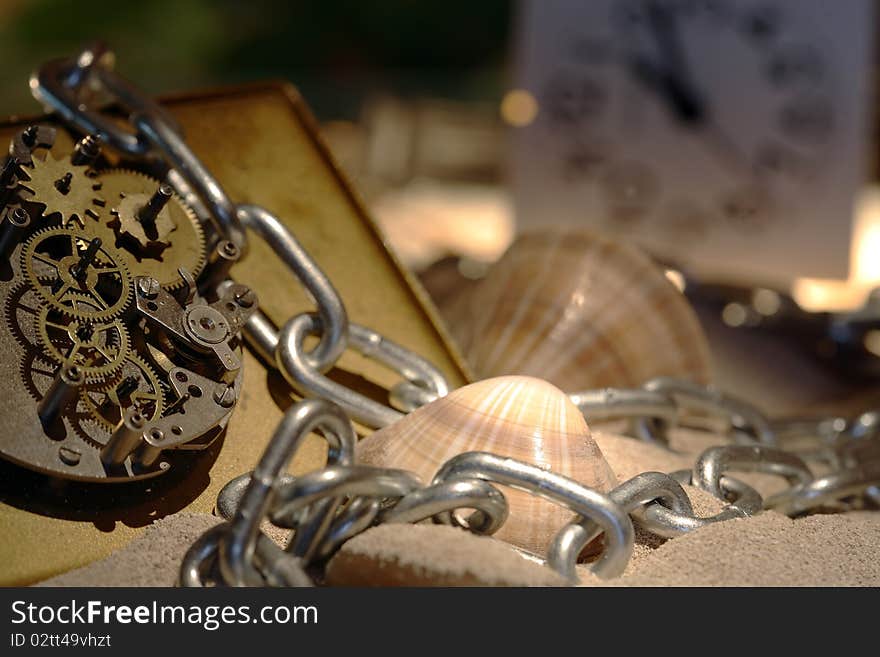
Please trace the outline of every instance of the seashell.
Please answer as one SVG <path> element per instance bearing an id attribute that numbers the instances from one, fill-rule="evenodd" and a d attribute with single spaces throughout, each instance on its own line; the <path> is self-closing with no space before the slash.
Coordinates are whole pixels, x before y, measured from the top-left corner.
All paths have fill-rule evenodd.
<path id="1" fill-rule="evenodd" d="M 410 470 L 427 482 L 448 459 L 463 452 L 485 451 L 527 462 L 572 478 L 587 486 L 604 492 L 616 485 L 616 478 L 593 438 L 583 416 L 565 394 L 549 382 L 526 376 L 506 376 L 481 381 L 461 388 L 416 410 L 364 439 L 357 445 L 357 460 L 362 463 Z M 537 554 L 543 554 L 555 533 L 572 518 L 572 512 L 525 492 L 499 486 L 507 498 L 510 515 L 496 537 Z"/>
<path id="2" fill-rule="evenodd" d="M 657 376 L 668 376 L 689 379 L 699 383 L 710 383 L 710 368 L 708 342 L 696 316 L 683 294 L 668 280 L 662 270 L 642 251 L 587 231 L 556 231 L 522 235 L 471 292 L 465 294 L 449 312 L 450 326 L 465 355 L 479 377 L 518 374 L 539 376 L 568 391 L 614 386 L 635 387 Z"/>

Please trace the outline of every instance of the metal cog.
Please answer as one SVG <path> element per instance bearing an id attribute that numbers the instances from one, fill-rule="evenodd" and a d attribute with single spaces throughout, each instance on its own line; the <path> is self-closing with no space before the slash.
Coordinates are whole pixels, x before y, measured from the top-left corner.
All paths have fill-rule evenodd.
<path id="1" fill-rule="evenodd" d="M 180 289 L 184 285 L 177 271 L 179 267 L 184 267 L 196 277 L 202 272 L 206 261 L 206 241 L 204 231 L 196 214 L 174 193 L 156 219 L 164 218 L 166 230 L 170 221 L 173 226 L 162 239 L 149 242 L 146 246 L 124 229 L 126 225 L 131 226 L 135 209 L 147 201 L 161 185 L 159 181 L 139 172 L 126 169 L 109 169 L 98 176 L 106 202 L 106 208 L 98 221 L 88 222 L 85 227 L 85 232 L 92 236 L 100 237 L 104 243 L 115 246 L 121 251 L 126 262 L 135 276 L 149 276 L 158 280 L 166 290 L 173 291 Z"/>
<path id="2" fill-rule="evenodd" d="M 130 352 L 125 358 L 115 385 L 103 390 L 97 389 L 82 389 L 79 400 L 87 406 L 90 417 L 109 431 L 113 431 L 121 419 L 121 409 L 134 404 L 149 423 L 161 417 L 166 407 L 166 401 L 160 378 L 149 364 L 142 357 Z M 123 386 L 136 384 L 138 386 L 129 393 L 126 400 L 120 400 L 119 393 L 124 390 Z"/>
<path id="3" fill-rule="evenodd" d="M 87 165 L 74 165 L 68 155 L 56 160 L 50 151 L 46 151 L 45 159 L 33 158 L 32 166 L 22 166 L 21 170 L 27 175 L 28 180 L 22 180 L 20 184 L 31 196 L 23 195 L 23 200 L 43 207 L 41 217 L 60 214 L 63 223 L 68 224 L 73 220 L 81 227 L 87 223 L 86 218 L 97 219 L 105 203 L 103 197 L 98 193 L 101 188 L 101 181 L 89 175 Z"/>
<path id="4" fill-rule="evenodd" d="M 20 360 L 19 367 L 19 372 L 24 389 L 37 403 L 41 400 L 50 386 L 55 376 L 57 365 L 49 361 L 35 351 L 26 351 Z"/>
<path id="5" fill-rule="evenodd" d="M 3 318 L 10 334 L 18 345 L 27 350 L 35 348 L 37 339 L 36 321 L 42 302 L 41 298 L 25 281 L 18 281 L 8 290 L 3 309 Z"/>
<path id="6" fill-rule="evenodd" d="M 86 403 L 80 398 L 76 407 L 76 419 L 72 424 L 74 430 L 79 437 L 87 444 L 96 449 L 102 449 L 106 444 L 109 439 L 110 433 L 104 423 L 96 421 L 93 417 Z"/>
<path id="7" fill-rule="evenodd" d="M 95 321 L 86 319 L 70 319 L 58 310 L 45 305 L 37 318 L 37 323 L 39 342 L 44 354 L 57 363 L 73 362 L 82 368 L 87 383 L 100 383 L 117 373 L 123 366 L 129 350 L 130 340 L 127 328 L 120 320 Z"/>
<path id="8" fill-rule="evenodd" d="M 83 269 L 82 277 L 78 278 L 74 272 L 75 267 L 81 260 L 94 237 L 81 231 L 62 228 L 47 228 L 35 232 L 24 245 L 21 254 L 21 268 L 27 281 L 46 303 L 70 317 L 95 321 L 109 319 L 119 315 L 128 305 L 132 297 L 133 287 L 131 274 L 125 261 L 116 249 L 102 241 L 96 248 L 93 261 Z"/>

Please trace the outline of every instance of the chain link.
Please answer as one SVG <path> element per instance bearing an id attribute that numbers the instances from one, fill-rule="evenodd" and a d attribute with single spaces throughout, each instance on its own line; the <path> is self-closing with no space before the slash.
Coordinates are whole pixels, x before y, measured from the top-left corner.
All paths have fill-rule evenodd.
<path id="1" fill-rule="evenodd" d="M 373 428 L 386 426 L 401 418 L 403 413 L 376 402 L 351 389 L 336 383 L 313 368 L 304 356 L 304 343 L 307 336 L 320 333 L 321 324 L 316 315 L 305 313 L 291 318 L 280 331 L 276 352 L 276 358 L 279 369 L 291 385 L 304 395 L 329 399 L 340 405 L 355 420 Z M 349 345 L 357 351 L 395 370 L 408 381 L 411 386 L 425 392 L 420 401 L 428 401 L 448 394 L 448 384 L 441 372 L 426 360 L 368 328 L 352 323 L 349 327 Z"/>
<path id="2" fill-rule="evenodd" d="M 692 516 L 693 512 L 690 501 L 681 485 L 674 479 L 668 475 L 656 472 L 647 472 L 638 475 L 615 488 L 607 496 L 624 511 L 630 513 L 643 506 L 662 505 L 680 514 Z M 577 582 L 576 564 L 578 557 L 586 546 L 601 533 L 602 529 L 592 518 L 582 517 L 566 525 L 557 533 L 548 549 L 547 561 L 549 566 L 558 572 L 569 581 Z"/>
<path id="3" fill-rule="evenodd" d="M 260 524 L 272 508 L 281 476 L 307 434 L 319 428 L 328 443 L 327 463 L 331 465 L 348 465 L 353 462 L 356 436 L 350 422 L 339 407 L 323 400 L 306 400 L 297 404 L 286 413 L 262 457 L 250 477 L 250 481 L 236 507 L 235 513 L 229 525 L 230 530 L 221 545 L 218 556 L 224 580 L 235 585 L 260 585 L 265 579 L 252 561 L 260 532 Z M 312 520 L 306 520 L 306 525 L 323 519 L 314 515 Z"/>
<path id="4" fill-rule="evenodd" d="M 820 507 L 829 507 L 837 511 L 846 510 L 860 504 L 866 496 L 873 505 L 878 503 L 877 489 L 880 485 L 880 459 L 860 463 L 853 467 L 826 475 L 804 483 L 770 497 L 766 502 L 767 507 L 788 515 L 798 515 Z"/>
<path id="5" fill-rule="evenodd" d="M 345 350 L 348 336 L 349 322 L 344 304 L 339 294 L 328 277 L 293 235 L 276 216 L 263 208 L 253 205 L 239 205 L 236 211 L 243 225 L 261 237 L 273 250 L 315 301 L 320 322 L 320 341 L 312 351 L 304 356 L 310 367 L 320 372 L 329 370 Z M 268 362 L 274 363 L 279 339 L 276 331 L 268 319 L 258 310 L 259 316 L 253 315 L 244 328 L 245 337 Z"/>
<path id="6" fill-rule="evenodd" d="M 457 525 L 476 534 L 487 535 L 495 533 L 506 521 L 509 511 L 506 499 L 498 489 L 486 481 L 465 479 L 440 482 L 408 493 L 393 506 L 384 510 L 379 519 L 381 523 L 415 523 L 432 518 L 437 518 L 444 522 Z M 476 510 L 465 519 L 460 519 L 452 512 L 463 507 Z"/>
<path id="7" fill-rule="evenodd" d="M 694 485 L 720 498 L 724 496 L 721 483 L 723 474 L 730 471 L 751 472 L 761 472 L 775 475 L 785 478 L 792 487 L 807 483 L 813 479 L 813 475 L 804 461 L 797 456 L 781 450 L 760 445 L 728 445 L 721 447 L 713 447 L 706 450 L 701 454 L 694 466 L 691 478 Z"/>
<path id="8" fill-rule="evenodd" d="M 725 433 L 738 442 L 755 442 L 773 446 L 778 440 L 770 422 L 758 408 L 747 402 L 722 392 L 711 386 L 703 386 L 690 381 L 661 376 L 647 382 L 639 389 L 607 388 L 603 390 L 573 393 L 570 397 L 588 419 L 630 418 L 631 422 L 630 434 L 647 442 L 669 445 L 668 431 L 678 426 L 709 429 L 714 433 Z"/>

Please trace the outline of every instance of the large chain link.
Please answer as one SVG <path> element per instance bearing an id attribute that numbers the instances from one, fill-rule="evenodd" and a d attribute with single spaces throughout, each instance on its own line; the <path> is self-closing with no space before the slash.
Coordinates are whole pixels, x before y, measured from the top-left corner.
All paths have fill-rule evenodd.
<path id="1" fill-rule="evenodd" d="M 492 534 L 505 524 L 508 502 L 494 483 L 520 489 L 570 509 L 575 516 L 553 538 L 545 562 L 569 581 L 576 581 L 576 562 L 584 547 L 601 534 L 605 537 L 601 555 L 589 568 L 600 577 L 617 577 L 627 565 L 633 548 L 634 524 L 661 537 L 672 537 L 725 519 L 748 516 L 768 507 L 794 516 L 821 507 L 842 510 L 880 502 L 880 409 L 856 416 L 770 421 L 754 406 L 710 387 L 670 378 L 656 379 L 637 389 L 603 389 L 570 395 L 590 423 L 625 418 L 630 435 L 645 441 L 668 445 L 670 432 L 677 427 L 695 427 L 727 435 L 734 443 L 711 448 L 700 455 L 691 471 L 642 473 L 606 494 L 529 464 L 479 451 L 458 455 L 442 466 L 428 486 L 409 472 L 354 464 L 355 435 L 349 417 L 373 428 L 393 423 L 405 413 L 449 392 L 444 375 L 423 358 L 368 328 L 349 322 L 344 304 L 328 277 L 278 218 L 263 207 L 235 204 L 187 145 L 173 116 L 112 71 L 112 54 L 97 45 L 74 57 L 49 62 L 31 77 L 34 96 L 76 130 L 97 136 L 103 143 L 129 157 L 163 164 L 169 181 L 211 227 L 210 246 L 238 257 L 246 252 L 248 229 L 266 242 L 314 300 L 317 312 L 291 316 L 279 330 L 263 312 L 254 312 L 243 331 L 250 345 L 303 396 L 320 398 L 299 402 L 287 412 L 255 470 L 230 481 L 218 496 L 217 509 L 227 521 L 203 535 L 186 554 L 179 577 L 183 585 L 310 585 L 326 561 L 349 539 L 375 524 L 426 521 L 457 525 L 477 534 Z M 325 375 L 349 346 L 398 372 L 403 380 L 391 388 L 389 408 L 329 380 Z M 296 478 L 284 473 L 306 434 L 318 429 L 329 444 L 325 468 Z M 756 490 L 728 473 L 741 471 L 771 473 L 787 479 L 789 487 L 764 501 Z M 711 518 L 696 518 L 682 484 L 696 485 L 726 502 L 723 510 Z M 293 538 L 283 550 L 261 530 L 265 522 L 293 531 Z M 110 103 L 128 116 L 128 129 L 99 112 L 96 105 Z M 820 462 L 832 470 L 815 477 L 804 459 Z M 226 268 L 210 285 L 232 285 Z M 311 352 L 304 347 L 308 335 L 320 338 Z M 461 509 L 473 509 L 466 518 L 459 515 Z"/>

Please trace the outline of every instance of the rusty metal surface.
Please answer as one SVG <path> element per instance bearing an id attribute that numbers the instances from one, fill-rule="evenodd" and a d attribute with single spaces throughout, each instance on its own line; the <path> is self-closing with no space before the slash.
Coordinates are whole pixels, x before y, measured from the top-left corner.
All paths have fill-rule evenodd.
<path id="1" fill-rule="evenodd" d="M 353 321 L 365 324 L 431 360 L 444 372 L 453 388 L 466 382 L 469 376 L 419 284 L 399 264 L 319 138 L 315 122 L 293 88 L 280 82 L 169 97 L 166 104 L 184 128 L 189 144 L 237 202 L 259 203 L 283 218 L 339 289 Z M 194 460 L 159 479 L 110 487 L 58 481 L 0 461 L 0 528 L 5 539 L 0 544 L 0 585 L 29 584 L 101 558 L 127 543 L 151 521 L 177 511 L 211 512 L 218 490 L 231 478 L 252 468 L 286 407 L 295 399 L 280 375 L 267 370 L 251 353 L 244 354 L 244 394 L 223 438 Z M 233 277 L 259 291 L 262 308 L 277 322 L 312 307 L 310 301 L 265 244 L 255 239 L 248 257 L 233 269 Z M 330 377 L 382 402 L 387 398 L 385 388 L 395 382 L 395 374 L 349 350 Z M 302 449 L 291 471 L 304 472 L 321 464 L 325 448 L 317 438 Z M 26 119 L 0 123 L 0 142 L 4 142 Z"/>

